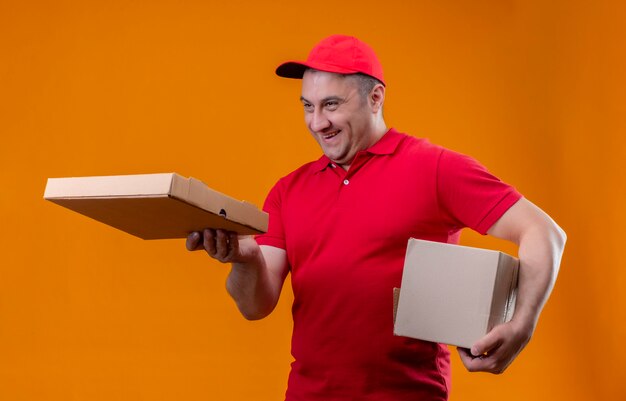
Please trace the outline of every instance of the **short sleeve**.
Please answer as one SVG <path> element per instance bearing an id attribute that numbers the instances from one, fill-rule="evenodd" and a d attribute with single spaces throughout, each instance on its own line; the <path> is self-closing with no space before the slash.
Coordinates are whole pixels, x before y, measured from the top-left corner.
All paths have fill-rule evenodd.
<path id="1" fill-rule="evenodd" d="M 283 195 L 281 190 L 282 186 L 280 180 L 270 191 L 264 203 L 263 210 L 269 214 L 268 232 L 258 235 L 255 238 L 259 245 L 268 245 L 283 249 L 286 248 L 284 232 L 284 227 L 282 221 L 282 205 Z"/>
<path id="2" fill-rule="evenodd" d="M 484 235 L 499 218 L 514 204 L 523 196 L 514 187 L 503 182 L 492 174 L 483 166 L 474 159 L 468 156 L 448 150 L 442 150 L 437 168 L 437 192 L 441 210 L 460 227 L 469 227 Z"/>

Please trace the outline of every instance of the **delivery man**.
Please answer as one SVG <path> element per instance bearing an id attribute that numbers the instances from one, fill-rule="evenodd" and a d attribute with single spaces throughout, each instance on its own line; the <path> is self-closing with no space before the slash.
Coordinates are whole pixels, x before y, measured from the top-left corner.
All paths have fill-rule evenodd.
<path id="1" fill-rule="evenodd" d="M 208 229 L 190 234 L 186 242 L 189 250 L 203 249 L 213 258 L 233 265 L 227 280 L 227 290 L 246 319 L 262 319 L 275 308 L 286 276 L 290 272 L 294 296 L 293 312 L 292 363 L 286 395 L 286 400 L 447 400 L 449 391 L 450 361 L 447 346 L 393 335 L 392 289 L 400 285 L 407 239 L 414 238 L 458 244 L 460 232 L 465 227 L 514 242 L 519 246 L 520 274 L 516 311 L 511 321 L 496 327 L 468 350 L 458 349 L 461 359 L 469 371 L 503 372 L 530 340 L 542 309 L 554 285 L 566 239 L 565 234 L 551 218 L 512 187 L 493 176 L 474 159 L 389 128 L 382 117 L 386 86 L 381 65 L 370 47 L 354 37 L 333 35 L 316 44 L 305 61 L 289 61 L 276 68 L 278 76 L 302 80 L 301 101 L 307 127 L 324 154 L 279 180 L 268 195 L 263 209 L 270 214 L 268 233 L 254 237 L 238 237 L 235 233 Z"/>

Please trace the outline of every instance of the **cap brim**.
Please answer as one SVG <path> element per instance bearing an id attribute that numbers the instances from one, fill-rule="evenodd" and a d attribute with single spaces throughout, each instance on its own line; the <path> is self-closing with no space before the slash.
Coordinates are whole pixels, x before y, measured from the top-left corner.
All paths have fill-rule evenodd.
<path id="1" fill-rule="evenodd" d="M 276 74 L 281 77 L 290 78 L 301 79 L 306 69 L 309 68 L 306 64 L 300 62 L 294 61 L 290 61 L 282 64 L 276 68 Z"/>

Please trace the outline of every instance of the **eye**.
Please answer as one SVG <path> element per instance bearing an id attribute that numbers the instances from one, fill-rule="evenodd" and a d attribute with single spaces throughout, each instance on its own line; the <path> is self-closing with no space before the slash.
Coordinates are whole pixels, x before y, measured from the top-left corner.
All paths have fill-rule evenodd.
<path id="1" fill-rule="evenodd" d="M 313 110 L 313 105 L 309 103 L 303 103 L 303 107 L 305 112 L 312 112 Z"/>
<path id="2" fill-rule="evenodd" d="M 339 102 L 335 100 L 331 100 L 324 103 L 324 107 L 328 110 L 334 111 L 333 110 L 337 109 Z"/>

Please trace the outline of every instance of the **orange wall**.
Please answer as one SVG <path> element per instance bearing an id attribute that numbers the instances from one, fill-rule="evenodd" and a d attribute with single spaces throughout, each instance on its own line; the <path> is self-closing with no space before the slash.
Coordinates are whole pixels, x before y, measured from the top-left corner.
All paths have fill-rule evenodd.
<path id="1" fill-rule="evenodd" d="M 314 42 L 331 33 L 350 33 L 373 45 L 387 70 L 386 119 L 394 127 L 472 155 L 549 212 L 570 234 L 559 281 L 531 344 L 504 375 L 468 374 L 454 353 L 453 400 L 553 400 L 623 400 L 626 394 L 623 339 L 626 335 L 626 276 L 620 245 L 624 242 L 626 133 L 626 36 L 624 3 L 569 1 L 360 1 L 356 2 L 232 1 L 0 1 L 0 217 L 0 400 L 278 400 L 282 397 L 288 372 L 291 292 L 287 287 L 277 311 L 266 320 L 252 323 L 241 319 L 223 289 L 227 269 L 199 253 L 186 253 L 183 241 L 142 241 L 41 200 L 47 177 L 163 172 L 174 171 L 199 178 L 218 190 L 260 205 L 275 180 L 320 153 L 302 123 L 298 81 L 276 79 L 272 71 L 280 61 L 305 55 Z M 511 246 L 467 233 L 464 243 L 515 251 Z"/>

